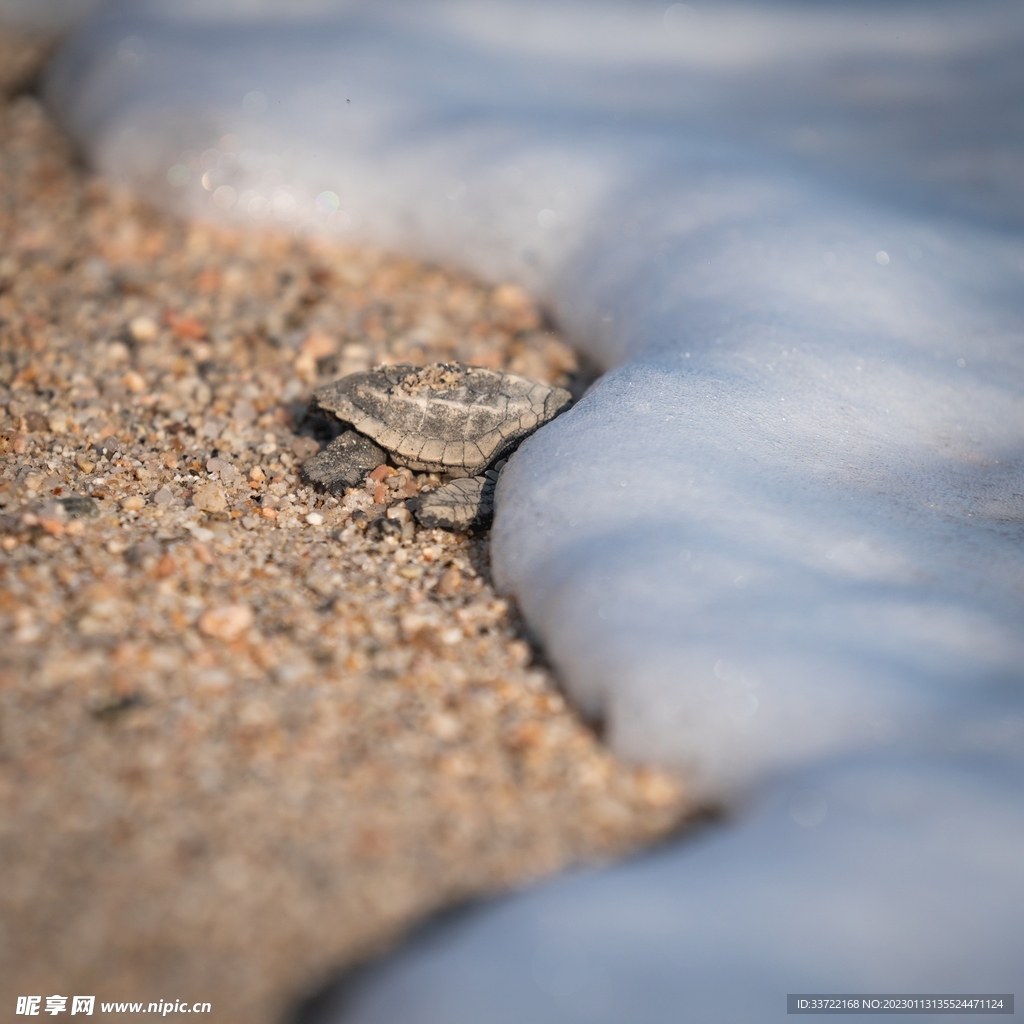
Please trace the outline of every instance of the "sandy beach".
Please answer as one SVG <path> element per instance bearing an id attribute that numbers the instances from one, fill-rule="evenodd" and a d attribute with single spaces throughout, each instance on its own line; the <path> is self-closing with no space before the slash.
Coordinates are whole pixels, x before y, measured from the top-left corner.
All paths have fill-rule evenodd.
<path id="1" fill-rule="evenodd" d="M 617 762 L 562 698 L 551 673 L 488 578 L 488 538 L 414 529 L 386 537 L 365 525 L 431 481 L 423 474 L 384 472 L 344 496 L 328 496 L 303 485 L 300 466 L 323 442 L 303 412 L 317 384 L 383 362 L 462 360 L 568 386 L 577 374 L 576 358 L 524 295 L 380 252 L 267 230 L 233 234 L 163 216 L 85 170 L 29 87 L 47 46 L 7 33 L 0 38 L 5 73 L 0 122 L 0 869 L 0 989 L 6 995 L 95 995 L 98 1000 L 209 1000 L 217 1022 L 280 1021 L 335 969 L 382 949 L 434 909 L 518 885 L 572 864 L 613 859 L 678 829 L 688 809 L 683 786 L 669 775 Z"/>

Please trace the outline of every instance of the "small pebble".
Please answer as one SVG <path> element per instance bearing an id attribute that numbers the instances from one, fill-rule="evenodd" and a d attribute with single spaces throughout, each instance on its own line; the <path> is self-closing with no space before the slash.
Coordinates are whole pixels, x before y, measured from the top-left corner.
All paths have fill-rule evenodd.
<path id="1" fill-rule="evenodd" d="M 247 426 L 253 422 L 256 418 L 256 411 L 251 403 L 243 400 L 239 400 L 233 405 L 231 413 L 232 419 L 243 426 Z"/>
<path id="2" fill-rule="evenodd" d="M 122 378 L 122 384 L 126 389 L 134 394 L 141 394 L 147 390 L 147 384 L 145 379 L 142 375 L 135 371 L 128 371 Z"/>
<path id="3" fill-rule="evenodd" d="M 207 459 L 206 468 L 209 473 L 217 473 L 223 483 L 229 486 L 233 483 L 236 473 L 234 466 L 225 459 L 218 457 Z"/>
<path id="4" fill-rule="evenodd" d="M 334 354 L 338 349 L 338 338 L 321 330 L 316 330 L 307 336 L 301 345 L 300 352 L 304 355 L 308 356 L 315 360 L 321 359 Z"/>
<path id="5" fill-rule="evenodd" d="M 296 438 L 292 445 L 292 452 L 298 458 L 304 460 L 309 458 L 316 454 L 320 449 L 319 443 L 313 438 L 304 436 Z"/>
<path id="6" fill-rule="evenodd" d="M 227 507 L 227 499 L 224 489 L 219 485 L 211 483 L 197 487 L 192 496 L 192 500 L 194 507 L 202 511 L 213 512 L 223 512 Z"/>
<path id="7" fill-rule="evenodd" d="M 158 324 L 151 318 L 147 316 L 138 316 L 129 321 L 129 332 L 135 341 L 145 343 L 155 340 L 158 334 Z"/>
<path id="8" fill-rule="evenodd" d="M 443 574 L 437 588 L 437 592 L 443 596 L 447 596 L 456 593 L 462 588 L 463 582 L 462 574 L 455 568 L 451 568 Z"/>
<path id="9" fill-rule="evenodd" d="M 40 413 L 35 411 L 29 411 L 24 417 L 25 428 L 30 432 L 44 432 L 48 430 L 49 424 L 47 418 Z"/>
<path id="10" fill-rule="evenodd" d="M 198 622 L 199 631 L 207 636 L 226 641 L 231 641 L 237 638 L 250 628 L 254 620 L 252 609 L 246 604 L 232 604 L 211 608 L 204 612 Z"/>

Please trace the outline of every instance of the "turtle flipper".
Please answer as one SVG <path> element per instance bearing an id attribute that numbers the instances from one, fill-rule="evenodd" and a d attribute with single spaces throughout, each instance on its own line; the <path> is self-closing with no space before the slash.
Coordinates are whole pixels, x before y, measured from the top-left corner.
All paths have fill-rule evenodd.
<path id="1" fill-rule="evenodd" d="M 307 481 L 332 493 L 344 493 L 345 487 L 360 487 L 366 474 L 388 460 L 386 453 L 368 438 L 350 429 L 330 442 L 325 449 L 305 461 L 302 468 L 303 474 Z"/>
<path id="2" fill-rule="evenodd" d="M 463 531 L 488 525 L 493 515 L 494 491 L 499 472 L 492 469 L 481 475 L 457 479 L 415 500 L 414 515 L 422 527 Z M 411 507 L 413 502 L 407 502 L 407 506 Z"/>

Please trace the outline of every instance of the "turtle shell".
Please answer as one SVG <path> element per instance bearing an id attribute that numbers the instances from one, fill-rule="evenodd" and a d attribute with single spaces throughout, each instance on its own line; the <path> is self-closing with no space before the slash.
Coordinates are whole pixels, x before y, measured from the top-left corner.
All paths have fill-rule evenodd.
<path id="1" fill-rule="evenodd" d="M 317 405 L 372 439 L 390 454 L 395 463 L 420 471 L 445 472 L 457 477 L 478 475 L 524 438 L 572 404 L 569 392 L 508 373 L 450 363 L 427 366 L 387 365 L 347 376 L 318 390 L 314 396 Z"/>

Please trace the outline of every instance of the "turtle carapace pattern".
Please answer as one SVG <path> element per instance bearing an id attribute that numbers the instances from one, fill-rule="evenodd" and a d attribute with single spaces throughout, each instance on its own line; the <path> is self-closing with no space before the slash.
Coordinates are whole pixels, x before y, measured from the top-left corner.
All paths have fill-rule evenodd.
<path id="1" fill-rule="evenodd" d="M 475 477 L 516 446 L 521 440 L 572 404 L 569 392 L 508 373 L 453 363 L 426 366 L 388 365 L 347 376 L 318 390 L 313 397 L 318 405 L 386 449 L 395 463 L 419 471 L 448 473 L 452 477 Z"/>
<path id="2" fill-rule="evenodd" d="M 407 503 L 422 526 L 463 530 L 484 525 L 490 518 L 495 484 L 504 460 L 524 438 L 570 406 L 570 392 L 508 373 L 453 363 L 440 363 L 429 366 L 385 365 L 341 378 L 315 392 L 312 412 L 331 415 L 352 428 L 305 465 L 307 479 L 329 490 L 340 490 L 365 473 L 373 451 L 384 450 L 395 464 L 419 471 L 447 474 L 452 482 Z"/>

